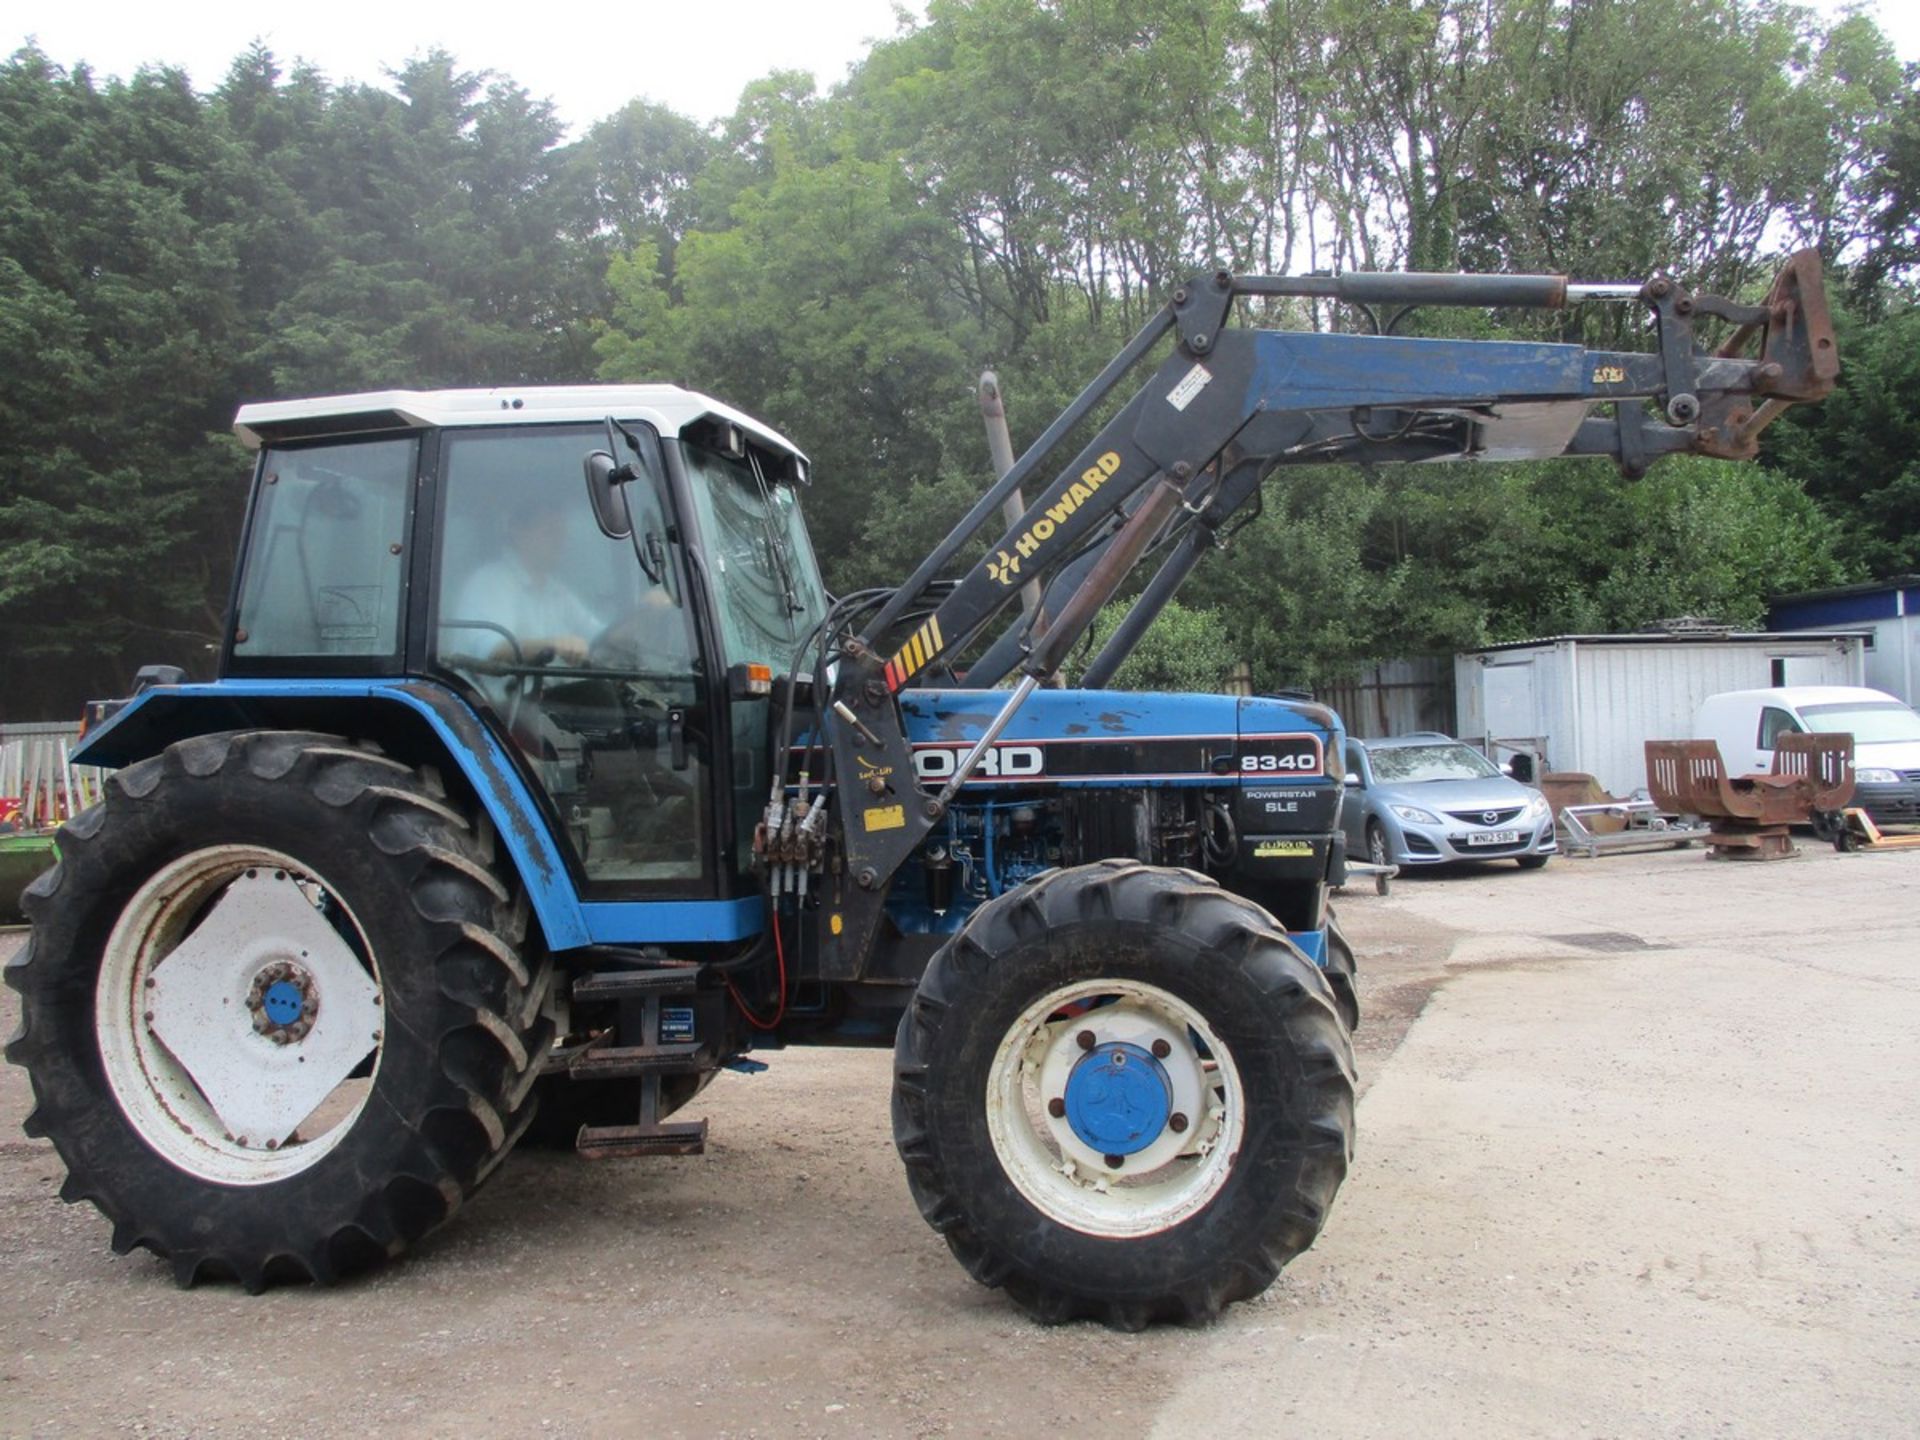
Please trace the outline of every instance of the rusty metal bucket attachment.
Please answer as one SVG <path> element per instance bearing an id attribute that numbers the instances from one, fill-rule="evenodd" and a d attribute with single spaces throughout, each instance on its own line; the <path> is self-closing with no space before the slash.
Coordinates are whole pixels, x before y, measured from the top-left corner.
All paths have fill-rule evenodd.
<path id="1" fill-rule="evenodd" d="M 1704 295 L 1696 301 L 1699 310 L 1743 322 L 1715 353 L 1722 359 L 1753 359 L 1749 351 L 1754 335 L 1762 336 L 1751 393 L 1727 392 L 1704 400 L 1695 448 L 1700 453 L 1741 461 L 1756 456 L 1758 435 L 1793 403 L 1820 400 L 1833 391 L 1839 371 L 1838 347 L 1825 294 L 1821 262 L 1816 250 L 1807 249 L 1794 254 L 1779 272 L 1762 307 L 1744 307 Z"/>
<path id="2" fill-rule="evenodd" d="M 1777 737 L 1772 770 L 1774 774 L 1808 778 L 1814 787 L 1810 807 L 1812 811 L 1831 813 L 1841 811 L 1852 797 L 1855 785 L 1853 735 L 1845 732 L 1786 733 Z"/>
<path id="3" fill-rule="evenodd" d="M 1808 820 L 1817 792 L 1815 779 L 1804 773 L 1728 776 L 1716 742 L 1709 740 L 1659 740 L 1645 742 L 1650 793 L 1661 807 L 1702 817 L 1709 822 L 1708 858 L 1778 859 L 1797 853 L 1787 830 L 1793 822 Z"/>
<path id="4" fill-rule="evenodd" d="M 1760 358 L 1764 365 L 1777 367 L 1779 373 L 1768 373 L 1762 394 L 1799 402 L 1824 399 L 1833 389 L 1839 372 L 1839 355 L 1825 293 L 1821 262 L 1817 250 L 1806 249 L 1794 254 L 1778 273 L 1764 303 L 1768 314 Z M 1738 358 L 1759 326 L 1750 324 L 1741 326 L 1716 353 L 1721 357 Z"/>

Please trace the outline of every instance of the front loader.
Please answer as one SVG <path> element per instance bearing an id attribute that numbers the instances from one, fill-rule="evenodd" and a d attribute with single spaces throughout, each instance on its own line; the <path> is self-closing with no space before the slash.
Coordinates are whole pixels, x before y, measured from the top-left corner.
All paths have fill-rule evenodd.
<path id="1" fill-rule="evenodd" d="M 1305 700 L 1116 693 L 1105 685 L 1183 577 L 1256 509 L 1262 480 L 1278 465 L 1596 455 L 1634 476 L 1666 453 L 1751 457 L 1757 432 L 1787 405 L 1826 393 L 1838 365 L 1815 258 L 1793 259 L 1757 307 L 1690 293 L 1665 275 L 1635 286 L 1569 286 L 1562 278 L 1434 275 L 1203 276 L 1185 285 L 901 586 L 831 598 L 821 583 L 798 507 L 809 463 L 783 435 L 716 400 L 668 385 L 368 394 L 243 406 L 236 429 L 259 457 L 216 682 L 156 674 L 74 756 L 115 770 L 102 801 L 61 832 L 59 864 L 30 888 L 31 942 L 7 972 L 24 1012 L 6 1055 L 32 1075 L 31 1134 L 49 1136 L 69 1169 L 62 1196 L 99 1206 L 120 1252 L 141 1245 L 170 1260 L 177 1279 L 329 1280 L 398 1254 L 448 1217 L 516 1143 L 564 1142 L 593 1157 L 697 1153 L 706 1125 L 675 1116 L 719 1071 L 786 1043 L 893 1045 L 893 1128 L 915 1200 L 968 1270 L 1042 1319 L 1203 1320 L 1262 1289 L 1319 1233 L 1353 1150 L 1354 960 L 1326 904 L 1344 871 L 1340 718 Z M 1648 353 L 1538 343 L 1268 330 L 1235 322 L 1277 296 L 1342 302 L 1372 320 L 1383 307 L 1644 304 L 1654 324 Z M 1157 568 L 1077 689 L 1041 688 L 1144 561 Z M 1054 452 L 1158 352 L 1148 376 L 1063 467 Z M 1001 532 L 1000 502 L 1037 483 L 1037 498 Z M 1702 315 L 1733 332 L 1712 354 L 1694 339 Z"/>

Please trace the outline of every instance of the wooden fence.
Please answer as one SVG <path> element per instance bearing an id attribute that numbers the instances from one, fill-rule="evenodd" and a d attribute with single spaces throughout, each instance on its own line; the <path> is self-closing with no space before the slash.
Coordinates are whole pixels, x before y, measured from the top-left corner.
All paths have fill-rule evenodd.
<path id="1" fill-rule="evenodd" d="M 1365 739 L 1377 739 L 1430 730 L 1453 734 L 1454 722 L 1453 666 L 1451 658 L 1418 657 L 1371 663 L 1346 679 L 1319 687 L 1317 698 L 1333 706 L 1341 715 L 1351 735 Z"/>

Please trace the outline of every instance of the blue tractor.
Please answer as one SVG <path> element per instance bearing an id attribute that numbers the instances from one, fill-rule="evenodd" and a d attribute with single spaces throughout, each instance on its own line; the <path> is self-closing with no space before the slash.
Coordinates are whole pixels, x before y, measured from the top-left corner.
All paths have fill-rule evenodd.
<path id="1" fill-rule="evenodd" d="M 560 1141 L 596 1157 L 698 1152 L 705 1122 L 674 1118 L 709 1080 L 756 1048 L 801 1043 L 892 1045 L 895 1139 L 917 1204 L 968 1270 L 1042 1319 L 1203 1320 L 1263 1288 L 1319 1233 L 1353 1150 L 1354 961 L 1326 905 L 1343 874 L 1341 720 L 1304 699 L 1116 693 L 1107 682 L 1183 577 L 1257 507 L 1262 479 L 1279 464 L 1593 454 L 1635 473 L 1667 452 L 1751 456 L 1757 431 L 1788 403 L 1824 394 L 1836 370 L 1816 261 L 1794 259 L 1761 306 L 1693 295 L 1671 280 L 1583 289 L 1555 277 L 1205 275 L 1185 286 L 902 585 L 833 598 L 823 586 L 800 514 L 809 463 L 789 439 L 719 401 L 669 385 L 369 394 L 244 406 L 236 429 L 259 456 L 216 682 L 154 673 L 74 758 L 115 769 L 102 803 L 66 826 L 57 865 L 30 888 L 31 943 L 8 971 L 25 1019 L 6 1054 L 32 1074 L 30 1133 L 51 1137 L 68 1169 L 64 1198 L 92 1200 L 112 1223 L 112 1246 L 168 1256 L 178 1279 L 329 1280 L 397 1255 L 447 1218 L 518 1142 Z M 1595 299 L 1639 300 L 1653 316 L 1652 351 L 1396 336 L 1381 306 L 1559 307 Z M 1373 333 L 1297 333 L 1232 323 L 1284 296 L 1349 304 Z M 1075 689 L 1049 688 L 1069 651 L 1149 556 L 1158 568 Z M 1152 353 L 1150 375 L 1064 468 L 1049 456 Z M 1003 533 L 991 516 L 1029 480 L 1039 496 Z M 1711 355 L 1693 337 L 1703 316 L 1735 333 Z"/>

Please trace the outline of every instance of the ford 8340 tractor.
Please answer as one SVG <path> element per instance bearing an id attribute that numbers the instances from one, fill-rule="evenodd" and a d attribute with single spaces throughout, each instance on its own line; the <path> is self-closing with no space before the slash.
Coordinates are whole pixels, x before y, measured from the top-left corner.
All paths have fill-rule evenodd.
<path id="1" fill-rule="evenodd" d="M 668 385 L 376 394 L 246 405 L 236 430 L 259 454 L 217 681 L 154 676 L 74 756 L 116 771 L 27 897 L 34 933 L 9 972 L 24 1019 L 6 1054 L 32 1074 L 30 1133 L 50 1137 L 69 1171 L 62 1195 L 105 1212 L 115 1246 L 168 1256 L 178 1279 L 329 1280 L 399 1253 L 449 1216 L 519 1140 L 561 1139 L 594 1157 L 698 1152 L 705 1123 L 674 1117 L 714 1075 L 762 1044 L 893 1045 L 893 1128 L 914 1200 L 969 1272 L 1043 1319 L 1198 1320 L 1263 1289 L 1321 1230 L 1353 1149 L 1353 960 L 1326 907 L 1342 872 L 1342 722 L 1325 707 L 1288 699 L 1117 693 L 1107 682 L 1186 573 L 1256 508 L 1262 479 L 1278 465 L 1594 455 L 1633 474 L 1673 452 L 1744 458 L 1780 409 L 1830 389 L 1837 364 L 1815 259 L 1790 261 L 1761 305 L 1693 294 L 1671 279 L 1592 287 L 1536 275 L 1201 276 L 1184 287 L 900 586 L 832 598 L 822 585 L 799 510 L 808 461 L 783 435 L 716 400 Z M 1390 307 L 1557 307 L 1606 300 L 1646 307 L 1650 350 L 1395 335 Z M 1074 690 L 1044 684 L 1143 560 L 1157 567 Z M 1346 303 L 1368 333 L 1295 333 L 1239 323 L 1276 296 Z M 1002 531 L 1001 500 L 1032 483 L 1038 498 Z M 1125 376 L 1147 376 L 1102 424 L 1096 411 Z M 1705 316 L 1727 335 L 1711 353 L 1694 336 Z M 1064 466 L 1054 450 L 1092 433 Z"/>

